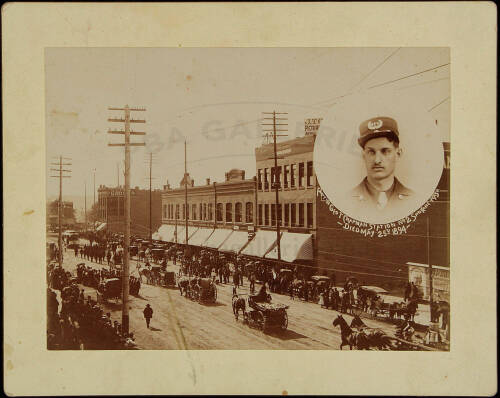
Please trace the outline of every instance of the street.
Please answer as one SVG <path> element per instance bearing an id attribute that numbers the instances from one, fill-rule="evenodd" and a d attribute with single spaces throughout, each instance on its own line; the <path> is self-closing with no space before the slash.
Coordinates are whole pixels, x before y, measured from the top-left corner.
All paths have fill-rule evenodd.
<path id="1" fill-rule="evenodd" d="M 195 350 L 214 349 L 319 349 L 339 349 L 341 340 L 339 328 L 334 328 L 332 322 L 339 312 L 322 308 L 316 304 L 299 300 L 291 300 L 288 296 L 272 293 L 273 302 L 289 305 L 288 314 L 289 323 L 287 331 L 273 333 L 264 333 L 260 330 L 252 328 L 243 323 L 241 315 L 237 322 L 232 311 L 231 301 L 232 295 L 232 285 L 217 284 L 218 295 L 216 304 L 200 304 L 181 296 L 178 289 L 154 286 L 142 282 L 139 297 L 129 296 L 130 327 L 139 349 L 191 349 Z M 102 268 L 108 265 L 94 263 L 75 256 L 73 250 L 68 249 L 64 254 L 63 268 L 75 274 L 77 264 L 82 262 L 94 268 Z M 121 321 L 121 300 L 108 302 L 104 307 L 106 312 L 110 312 L 113 320 Z M 394 334 L 394 325 L 375 320 L 363 319 L 367 326 L 380 328 L 389 334 Z M 149 302 L 154 311 L 150 329 L 147 329 L 142 311 Z M 130 261 L 130 274 L 138 277 L 137 259 Z M 96 297 L 95 289 L 83 286 L 79 287 L 85 289 L 85 296 Z M 244 286 L 238 289 L 239 294 L 248 293 L 249 282 L 245 280 Z M 179 268 L 169 262 L 168 270 L 177 272 Z M 353 317 L 344 314 L 345 320 L 349 323 Z"/>

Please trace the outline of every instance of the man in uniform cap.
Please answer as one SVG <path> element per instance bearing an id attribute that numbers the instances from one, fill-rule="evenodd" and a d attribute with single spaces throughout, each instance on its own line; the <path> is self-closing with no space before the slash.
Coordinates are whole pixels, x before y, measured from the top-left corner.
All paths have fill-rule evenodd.
<path id="1" fill-rule="evenodd" d="M 407 199 L 413 195 L 413 191 L 404 186 L 395 176 L 396 166 L 402 155 L 402 150 L 399 146 L 399 133 L 396 121 L 389 117 L 376 117 L 365 121 L 359 125 L 360 136 L 358 142 L 362 149 L 362 155 L 366 167 L 367 175 L 360 184 L 351 191 L 352 197 L 359 208 L 371 213 L 391 211 L 401 206 Z"/>

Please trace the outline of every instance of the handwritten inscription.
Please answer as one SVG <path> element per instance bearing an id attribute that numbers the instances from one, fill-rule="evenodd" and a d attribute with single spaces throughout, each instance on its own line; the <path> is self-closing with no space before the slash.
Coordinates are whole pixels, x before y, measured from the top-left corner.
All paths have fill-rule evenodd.
<path id="1" fill-rule="evenodd" d="M 338 218 L 337 224 L 341 226 L 343 229 L 358 233 L 366 237 L 379 237 L 394 236 L 406 234 L 409 229 L 418 217 L 420 215 L 426 212 L 430 205 L 439 198 L 439 189 L 436 189 L 432 196 L 428 199 L 426 203 L 417 210 L 406 217 L 397 221 L 384 224 L 372 224 L 354 219 L 348 216 L 336 208 L 327 197 L 324 193 L 321 188 L 317 187 L 317 194 L 320 198 L 321 201 L 325 202 L 329 210 L 334 216 Z"/>

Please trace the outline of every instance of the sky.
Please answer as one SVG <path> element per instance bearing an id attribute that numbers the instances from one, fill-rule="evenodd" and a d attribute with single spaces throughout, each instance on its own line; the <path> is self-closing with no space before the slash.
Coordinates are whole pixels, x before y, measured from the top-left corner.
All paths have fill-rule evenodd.
<path id="1" fill-rule="evenodd" d="M 304 119 L 319 117 L 333 110 L 340 97 L 366 92 L 379 93 L 382 97 L 396 93 L 418 101 L 437 122 L 438 131 L 443 141 L 450 141 L 450 57 L 448 48 L 47 48 L 45 53 L 46 93 L 46 146 L 48 163 L 56 156 L 71 158 L 72 177 L 64 180 L 63 195 L 83 196 L 86 181 L 88 200 L 92 201 L 94 169 L 96 188 L 100 185 L 114 186 L 124 184 L 123 169 L 124 150 L 119 147 L 109 147 L 107 143 L 120 142 L 123 136 L 107 134 L 108 129 L 123 129 L 123 124 L 107 122 L 108 117 L 120 116 L 120 112 L 109 111 L 107 107 L 144 107 L 147 111 L 132 113 L 133 117 L 146 119 L 146 124 L 132 125 L 132 129 L 146 132 L 146 136 L 133 136 L 132 142 L 146 141 L 146 146 L 131 148 L 131 187 L 149 187 L 149 152 L 153 153 L 153 188 L 160 188 L 169 181 L 172 187 L 178 187 L 184 172 L 184 141 L 187 141 L 187 168 L 196 185 L 204 184 L 206 178 L 223 182 L 225 172 L 233 168 L 246 170 L 247 179 L 255 175 L 255 148 L 263 144 L 263 112 L 287 112 L 288 124 L 285 140 L 304 135 Z M 47 197 L 58 196 L 58 179 L 47 178 Z"/>

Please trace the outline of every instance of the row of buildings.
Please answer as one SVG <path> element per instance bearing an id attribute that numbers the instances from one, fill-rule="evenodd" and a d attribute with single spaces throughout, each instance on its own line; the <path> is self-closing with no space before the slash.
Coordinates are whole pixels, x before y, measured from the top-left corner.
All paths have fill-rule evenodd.
<path id="1" fill-rule="evenodd" d="M 432 264 L 449 269 L 449 143 L 444 143 L 445 158 L 442 175 L 438 188 L 441 194 L 426 211 L 426 217 L 418 217 L 407 233 L 396 236 L 370 237 L 342 228 L 321 195 L 314 171 L 313 156 L 315 133 L 307 133 L 302 137 L 277 143 L 278 167 L 274 169 L 274 144 L 265 144 L 255 149 L 256 173 L 248 178 L 243 170 L 231 169 L 226 173 L 224 181 L 212 182 L 207 178 L 204 184 L 196 185 L 187 173 L 175 189 L 168 184 L 151 193 L 152 227 L 156 239 L 185 243 L 187 235 L 189 244 L 210 247 L 268 259 L 277 259 L 276 237 L 277 221 L 281 224 L 281 260 L 290 263 L 298 263 L 314 269 L 314 273 L 328 274 L 334 271 L 338 281 L 350 275 L 365 283 L 381 285 L 390 290 L 400 289 L 408 282 L 408 264 L 428 264 L 428 256 Z M 101 186 L 99 192 L 100 219 L 111 232 L 123 232 L 123 187 L 113 188 Z M 147 236 L 149 232 L 150 191 L 137 189 L 131 190 L 131 233 Z M 276 207 L 275 185 L 279 187 L 279 203 Z M 430 232 L 427 236 L 427 218 L 429 219 Z M 185 230 L 186 218 L 188 227 L 187 234 Z M 187 207 L 185 196 L 187 188 Z"/>

